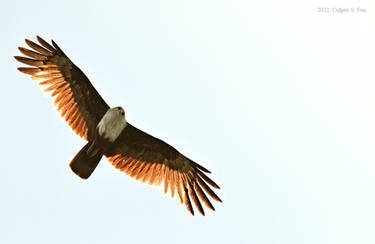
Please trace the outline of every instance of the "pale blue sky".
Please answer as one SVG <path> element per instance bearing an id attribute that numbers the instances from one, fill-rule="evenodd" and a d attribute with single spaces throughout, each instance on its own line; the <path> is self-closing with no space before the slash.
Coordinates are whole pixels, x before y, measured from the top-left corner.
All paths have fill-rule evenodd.
<path id="1" fill-rule="evenodd" d="M 375 237 L 375 47 L 375 2 L 371 1 L 198 1 L 37 1 L 3 1 L 0 7 L 2 87 L 0 92 L 2 140 L 1 145 L 2 159 L 0 165 L 0 243 L 271 243 L 349 243 L 375 243 Z M 37 34 L 48 40 L 54 39 L 71 59 L 83 70 L 110 106 L 124 106 L 129 122 L 171 144 L 183 153 L 212 171 L 212 177 L 222 188 L 218 193 L 224 203 L 214 203 L 217 212 L 206 211 L 206 216 L 191 216 L 179 202 L 161 194 L 161 190 L 137 182 L 115 169 L 104 159 L 88 181 L 82 181 L 70 171 L 68 164 L 85 142 L 75 135 L 54 109 L 52 101 L 31 79 L 15 70 L 19 64 L 11 57 L 19 54 L 17 47 L 24 46 L 23 38 L 35 39 Z M 366 9 L 366 13 L 318 13 L 317 7 L 334 7 L 349 8 L 358 6 Z"/>

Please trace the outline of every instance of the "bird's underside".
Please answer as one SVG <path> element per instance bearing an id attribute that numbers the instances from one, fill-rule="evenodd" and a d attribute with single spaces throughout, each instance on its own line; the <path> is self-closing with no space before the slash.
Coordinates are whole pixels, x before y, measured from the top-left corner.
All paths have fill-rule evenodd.
<path id="1" fill-rule="evenodd" d="M 139 181 L 153 185 L 159 185 L 163 184 L 165 193 L 170 192 L 172 197 L 177 194 L 181 203 L 185 204 L 190 213 L 194 215 L 191 199 L 200 213 L 204 215 L 204 212 L 201 201 L 211 210 L 215 210 L 206 194 L 220 203 L 220 199 L 210 187 L 220 189 L 218 185 L 205 174 L 210 173 L 207 169 L 184 156 L 167 143 L 140 130 L 128 123 L 117 137 L 114 141 L 103 144 L 91 144 L 99 140 L 97 126 L 103 117 L 110 108 L 95 89 L 83 72 L 67 57 L 53 40 L 51 45 L 37 35 L 38 44 L 26 39 L 26 43 L 31 49 L 19 47 L 19 51 L 27 57 L 15 56 L 17 61 L 32 66 L 18 68 L 18 70 L 31 76 L 32 80 L 39 80 L 39 85 L 47 87 L 44 91 L 49 92 L 54 99 L 54 103 L 57 109 L 72 129 L 81 137 L 88 141 L 86 145 L 71 162 L 78 162 L 75 170 L 71 163 L 72 170 L 82 178 L 88 178 L 96 167 L 92 162 L 99 162 L 102 155 L 106 156 L 113 166 Z M 95 145 L 97 151 L 91 151 L 90 145 Z M 81 154 L 82 159 L 74 161 Z"/>

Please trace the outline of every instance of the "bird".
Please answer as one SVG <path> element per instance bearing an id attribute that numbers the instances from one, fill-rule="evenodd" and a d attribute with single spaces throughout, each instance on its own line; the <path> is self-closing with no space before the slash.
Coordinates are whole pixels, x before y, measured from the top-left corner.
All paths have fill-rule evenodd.
<path id="1" fill-rule="evenodd" d="M 206 175 L 212 173 L 201 165 L 186 157 L 169 144 L 135 127 L 126 120 L 125 110 L 119 106 L 111 108 L 106 103 L 83 72 L 75 65 L 55 42 L 51 39 L 51 45 L 39 36 L 36 36 L 38 43 L 25 39 L 28 48 L 21 47 L 17 48 L 25 56 L 13 56 L 16 60 L 29 66 L 27 67 L 18 67 L 19 71 L 31 76 L 54 99 L 54 104 L 57 110 L 73 131 L 87 142 L 71 161 L 69 165 L 72 171 L 82 179 L 88 179 L 104 156 L 117 169 L 125 173 L 136 180 L 151 185 L 164 186 L 164 193 L 170 192 L 172 198 L 178 195 L 181 204 L 185 205 L 190 214 L 194 215 L 193 203 L 200 214 L 205 215 L 201 201 L 208 209 L 215 210 L 207 195 L 219 202 L 223 202 L 211 188 L 221 189 L 218 185 Z"/>

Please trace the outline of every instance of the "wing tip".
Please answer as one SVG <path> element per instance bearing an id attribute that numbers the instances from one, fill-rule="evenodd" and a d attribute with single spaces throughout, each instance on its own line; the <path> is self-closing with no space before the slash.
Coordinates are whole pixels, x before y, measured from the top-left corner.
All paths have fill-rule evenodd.
<path id="1" fill-rule="evenodd" d="M 44 39 L 43 39 L 38 35 L 36 35 L 36 38 L 38 42 L 42 44 L 44 41 L 45 43 Z"/>
<path id="2" fill-rule="evenodd" d="M 54 40 L 51 40 L 51 42 L 54 48 L 63 55 L 67 57 L 67 56 L 57 44 Z"/>
<path id="3" fill-rule="evenodd" d="M 26 44 L 30 45 L 28 44 L 32 43 L 30 44 L 34 43 L 30 40 L 26 38 L 23 40 L 27 43 Z"/>
<path id="4" fill-rule="evenodd" d="M 51 52 L 54 52 L 55 50 L 55 48 L 51 46 L 51 45 L 38 35 L 36 37 L 39 43 L 45 48 Z"/>

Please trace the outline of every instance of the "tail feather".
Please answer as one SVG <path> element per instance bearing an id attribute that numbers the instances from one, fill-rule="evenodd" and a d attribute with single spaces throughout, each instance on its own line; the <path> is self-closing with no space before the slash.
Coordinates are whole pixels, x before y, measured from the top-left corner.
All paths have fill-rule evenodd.
<path id="1" fill-rule="evenodd" d="M 97 166 L 101 159 L 103 155 L 102 153 L 98 153 L 95 155 L 91 157 L 88 155 L 87 151 L 89 148 L 91 143 L 89 141 L 77 154 L 72 160 L 70 164 L 70 168 L 71 168 L 73 172 L 83 179 L 85 179 L 89 178 Z"/>

